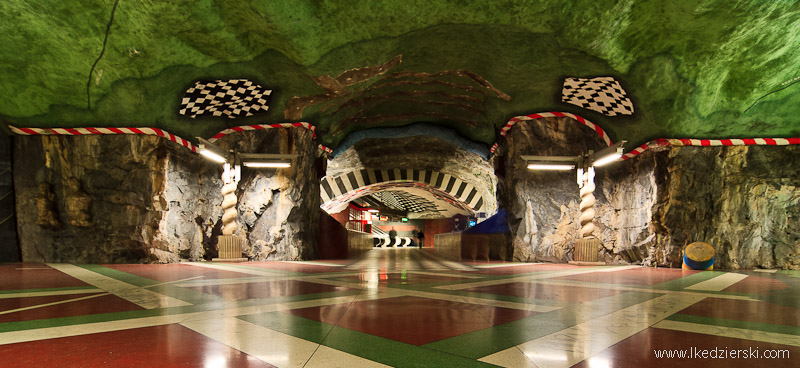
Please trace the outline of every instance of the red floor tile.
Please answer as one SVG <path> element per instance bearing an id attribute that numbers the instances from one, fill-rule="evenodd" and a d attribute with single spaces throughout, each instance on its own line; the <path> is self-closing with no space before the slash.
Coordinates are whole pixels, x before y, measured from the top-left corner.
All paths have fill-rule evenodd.
<path id="1" fill-rule="evenodd" d="M 87 315 L 128 311 L 141 310 L 145 308 L 113 295 L 105 295 L 92 298 L 53 305 L 10 313 L 0 314 L 0 323 L 16 321 L 23 321 Z M 66 295 L 0 299 L 0 311 L 4 312 L 16 309 L 72 299 L 87 297 L 93 294 L 74 294 Z"/>
<path id="2" fill-rule="evenodd" d="M 369 301 L 292 310 L 287 313 L 322 322 L 409 344 L 420 345 L 514 321 L 536 314 L 535 312 L 478 305 L 417 297 L 397 297 Z"/>
<path id="3" fill-rule="evenodd" d="M 707 298 L 687 308 L 680 311 L 679 313 L 708 317 L 729 319 L 752 322 L 794 326 L 800 327 L 800 309 L 778 305 L 763 301 L 755 301 L 737 300 L 717 298 Z"/>
<path id="4" fill-rule="evenodd" d="M 79 280 L 67 275 L 44 264 L 17 263 L 0 265 L 0 290 L 14 290 L 37 289 L 55 288 L 85 286 L 90 286 Z"/>
<path id="5" fill-rule="evenodd" d="M 787 367 L 797 367 L 797 357 L 800 357 L 800 347 L 708 335 L 655 328 L 650 328 L 636 334 L 582 362 L 572 367 L 589 368 L 597 366 L 614 367 L 657 367 L 661 368 L 684 367 L 768 367 L 772 368 Z M 739 359 L 665 358 L 659 359 L 655 357 L 654 349 L 689 349 L 693 347 L 698 350 L 704 349 L 711 350 L 716 348 L 718 352 L 722 349 L 758 350 L 760 354 L 768 350 L 788 349 L 791 359 Z"/>
<path id="6" fill-rule="evenodd" d="M 787 289 L 789 286 L 785 283 L 779 280 L 763 277 L 750 275 L 746 278 L 723 290 L 726 292 L 745 293 L 760 294 L 768 294 L 774 291 Z"/>
<path id="7" fill-rule="evenodd" d="M 103 266 L 129 273 L 146 278 L 163 282 L 170 282 L 200 276 L 205 280 L 212 279 L 241 278 L 252 277 L 252 275 L 237 272 L 213 269 L 182 264 L 111 264 Z"/>
<path id="8" fill-rule="evenodd" d="M 1 363 L 3 367 L 153 367 L 272 367 L 272 366 L 179 325 L 160 326 L 69 337 L 6 345 L 2 345 L 3 357 L 14 357 Z"/>
<path id="9" fill-rule="evenodd" d="M 581 302 L 593 300 L 623 293 L 625 291 L 573 286 L 550 285 L 522 282 L 514 282 L 512 283 L 489 286 L 470 288 L 463 291 L 513 296 L 530 299 L 544 299 L 561 301 L 566 302 Z"/>
<path id="10" fill-rule="evenodd" d="M 274 281 L 219 285 L 211 285 L 191 287 L 187 288 L 222 297 L 229 300 L 238 300 L 255 299 L 275 297 L 341 291 L 348 290 L 348 288 L 313 283 L 300 281 L 290 281 Z"/>
<path id="11" fill-rule="evenodd" d="M 617 271 L 605 272 L 595 272 L 554 278 L 554 280 L 565 280 L 604 283 L 649 286 L 691 275 L 701 271 L 696 271 L 677 269 L 664 269 L 646 268 L 634 268 Z"/>

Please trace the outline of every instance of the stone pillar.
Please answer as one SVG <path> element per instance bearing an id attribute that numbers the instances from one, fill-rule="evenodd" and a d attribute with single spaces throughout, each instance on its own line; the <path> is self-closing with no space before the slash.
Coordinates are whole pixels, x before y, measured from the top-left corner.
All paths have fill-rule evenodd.
<path id="1" fill-rule="evenodd" d="M 235 193 L 238 183 L 240 175 L 238 173 L 240 169 L 238 165 L 233 169 L 229 163 L 225 163 L 222 177 L 223 183 L 221 191 L 223 197 L 222 202 L 223 215 L 222 216 L 222 234 L 218 238 L 218 258 L 213 258 L 212 261 L 233 262 L 237 262 L 246 261 L 247 259 L 242 257 L 242 241 L 240 237 L 233 235 L 238 226 L 236 220 L 237 214 L 237 197 Z"/>

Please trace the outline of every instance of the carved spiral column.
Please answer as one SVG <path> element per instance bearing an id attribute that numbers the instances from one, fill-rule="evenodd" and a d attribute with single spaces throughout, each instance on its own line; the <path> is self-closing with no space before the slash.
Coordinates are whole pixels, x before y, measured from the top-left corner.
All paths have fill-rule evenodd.
<path id="1" fill-rule="evenodd" d="M 238 227 L 236 220 L 237 212 L 236 207 L 237 203 L 237 199 L 235 192 L 237 185 L 236 181 L 231 181 L 228 183 L 224 184 L 221 190 L 223 197 L 222 206 L 223 210 L 222 223 L 222 235 L 232 235 Z"/>
<path id="2" fill-rule="evenodd" d="M 245 260 L 242 256 L 242 240 L 238 237 L 233 235 L 238 226 L 236 221 L 237 213 L 237 198 L 235 193 L 238 183 L 238 168 L 231 168 L 230 164 L 225 163 L 222 178 L 224 184 L 221 190 L 223 196 L 222 207 L 223 211 L 222 220 L 222 234 L 218 238 L 218 249 L 219 257 L 212 260 L 227 261 L 241 261 Z"/>
<path id="3" fill-rule="evenodd" d="M 580 205 L 580 209 L 581 213 L 579 219 L 581 226 L 580 235 L 581 233 L 581 238 L 594 238 L 594 233 L 596 228 L 593 222 L 596 213 L 594 207 L 596 200 L 593 193 L 595 189 L 594 178 L 594 170 L 591 166 L 583 177 L 583 185 L 580 191 L 581 200 Z"/>

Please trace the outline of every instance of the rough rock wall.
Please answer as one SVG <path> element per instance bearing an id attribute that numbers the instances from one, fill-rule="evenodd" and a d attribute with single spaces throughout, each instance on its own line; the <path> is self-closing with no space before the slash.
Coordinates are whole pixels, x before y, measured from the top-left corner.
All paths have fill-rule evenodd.
<path id="1" fill-rule="evenodd" d="M 166 181 L 164 177 L 169 149 L 164 144 L 164 140 L 158 137 L 102 136 L 63 137 L 53 136 L 32 136 L 15 138 L 14 169 L 18 219 L 18 230 L 23 260 L 27 262 L 138 262 L 152 259 L 149 249 L 168 205 L 160 196 Z"/>
<path id="2" fill-rule="evenodd" d="M 636 158 L 597 169 L 596 209 L 598 214 L 595 223 L 604 246 L 603 254 L 606 262 L 680 267 L 682 249 L 688 242 L 703 241 L 713 245 L 717 252 L 717 269 L 777 268 L 799 269 L 800 264 L 800 176 L 792 165 L 800 153 L 800 147 L 686 147 L 648 151 Z M 575 173 L 533 172 L 526 170 L 520 156 L 524 154 L 549 155 L 572 155 L 593 147 L 593 137 L 573 122 L 550 119 L 514 127 L 510 133 L 504 153 L 507 173 L 500 198 L 508 209 L 514 259 L 525 261 L 542 260 L 560 262 L 571 260 L 574 243 L 578 233 L 579 199 Z M 573 124 L 572 129 L 562 123 Z"/>
<path id="3" fill-rule="evenodd" d="M 497 211 L 496 190 L 497 183 L 492 164 L 477 154 L 465 150 L 438 138 L 422 136 L 401 138 L 363 139 L 352 147 L 328 162 L 326 175 L 331 176 L 365 168 L 378 169 L 409 169 L 438 171 L 449 174 L 469 183 L 476 188 L 483 199 L 483 206 L 480 212 L 485 212 L 491 215 Z"/>
<path id="4" fill-rule="evenodd" d="M 171 262 L 217 257 L 216 238 L 221 232 L 221 166 L 159 137 L 145 136 L 83 136 L 79 137 L 31 136 L 15 139 L 14 171 L 20 242 L 23 260 L 33 262 L 117 263 L 130 262 Z M 243 177 L 238 188 L 240 235 L 244 237 L 244 255 L 252 259 L 310 259 L 315 254 L 319 193 L 314 165 L 316 152 L 310 133 L 302 129 L 276 129 L 271 131 L 228 138 L 225 143 L 245 152 L 275 152 L 300 154 L 291 169 L 271 170 L 243 170 Z"/>

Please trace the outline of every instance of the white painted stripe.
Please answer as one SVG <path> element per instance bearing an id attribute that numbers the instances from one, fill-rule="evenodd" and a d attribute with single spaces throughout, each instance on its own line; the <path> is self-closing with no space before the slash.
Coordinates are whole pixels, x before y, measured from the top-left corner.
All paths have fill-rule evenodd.
<path id="1" fill-rule="evenodd" d="M 551 334 L 516 346 L 509 349 L 519 349 L 540 368 L 572 366 L 645 329 L 669 316 L 702 300 L 705 296 L 675 295 L 666 295 L 593 319 Z M 478 360 L 495 364 L 496 353 Z"/>
<path id="2" fill-rule="evenodd" d="M 440 189 L 444 192 L 446 188 L 448 183 L 452 177 L 450 174 L 444 174 L 441 184 L 442 185 L 438 188 Z"/>
<path id="3" fill-rule="evenodd" d="M 777 145 L 789 145 L 789 141 L 786 139 L 780 138 L 776 138 L 774 139 Z"/>
<path id="4" fill-rule="evenodd" d="M 767 144 L 765 140 L 761 138 L 755 138 L 754 140 L 756 144 L 761 145 L 765 145 Z"/>
<path id="5" fill-rule="evenodd" d="M 744 141 L 740 139 L 731 139 L 731 143 L 734 145 L 744 145 Z"/>
<path id="6" fill-rule="evenodd" d="M 371 169 L 367 170 L 369 180 L 372 184 L 373 185 L 377 183 L 377 179 L 376 177 L 375 170 Z"/>
<path id="7" fill-rule="evenodd" d="M 345 188 L 348 193 L 353 191 L 355 188 L 354 187 L 354 183 L 351 183 L 350 180 L 349 176 L 346 174 L 340 176 L 341 179 L 344 184 Z"/>
<path id="8" fill-rule="evenodd" d="M 353 171 L 354 174 L 356 179 L 356 183 L 358 186 L 358 188 L 362 188 L 366 186 L 364 179 L 362 175 L 361 170 L 357 170 Z"/>
<path id="9" fill-rule="evenodd" d="M 47 264 L 52 267 L 66 274 L 131 302 L 147 309 L 151 309 L 191 305 L 190 303 L 164 295 L 99 274 L 77 266 L 68 264 Z"/>
<path id="10" fill-rule="evenodd" d="M 727 273 L 713 278 L 684 288 L 688 290 L 711 291 L 721 291 L 748 277 L 747 275 L 736 273 Z"/>
<path id="11" fill-rule="evenodd" d="M 470 208 L 475 208 L 480 200 L 482 199 L 482 197 L 480 193 L 476 193 L 476 194 L 473 198 L 473 199 L 469 205 Z"/>
<path id="12" fill-rule="evenodd" d="M 658 328 L 709 335 L 726 337 L 770 343 L 795 346 L 800 346 L 800 335 L 793 335 L 729 327 L 700 324 L 679 321 L 665 320 L 654 325 L 653 327 Z"/>
<path id="13" fill-rule="evenodd" d="M 0 299 L 11 299 L 31 297 L 51 296 L 62 295 L 84 294 L 93 293 L 99 293 L 104 291 L 96 288 L 88 288 L 86 289 L 64 290 L 45 291 L 37 292 L 13 293 L 0 293 Z"/>
<path id="14" fill-rule="evenodd" d="M 406 172 L 406 176 L 408 181 L 414 181 L 414 171 L 416 170 L 411 169 L 407 169 Z"/>
<path id="15" fill-rule="evenodd" d="M 330 185 L 333 192 L 334 198 L 338 197 L 345 194 L 341 192 L 341 190 L 335 180 L 335 178 L 329 178 L 328 181 Z"/>
<path id="16" fill-rule="evenodd" d="M 97 128 L 97 131 L 103 134 L 115 134 L 111 129 L 105 128 Z"/>
<path id="17" fill-rule="evenodd" d="M 382 174 L 383 182 L 388 182 L 389 180 L 388 170 L 380 170 L 381 176 Z"/>
<path id="18" fill-rule="evenodd" d="M 281 367 L 302 367 L 314 353 L 317 348 L 318 344 L 262 327 L 236 318 L 231 317 L 218 320 L 187 321 L 180 324 L 181 325 L 265 362 Z"/>
<path id="19" fill-rule="evenodd" d="M 691 144 L 695 146 L 697 146 L 701 145 L 701 141 L 698 139 L 690 139 Z"/>
<path id="20" fill-rule="evenodd" d="M 307 368 L 317 368 L 315 367 L 325 368 L 333 366 L 339 367 L 358 368 L 381 367 L 391 367 L 377 362 L 346 353 L 323 345 L 321 345 L 304 367 Z"/>
<path id="21" fill-rule="evenodd" d="M 711 140 L 710 142 L 710 146 L 722 146 L 722 142 L 719 140 Z"/>
<path id="22" fill-rule="evenodd" d="M 431 171 L 433 172 L 430 172 L 430 177 L 427 183 L 425 184 L 428 184 L 432 186 L 436 183 L 439 175 L 441 175 L 441 173 L 435 171 Z"/>
<path id="23" fill-rule="evenodd" d="M 490 280 L 470 283 L 442 286 L 436 288 L 455 290 L 477 287 L 504 284 L 510 282 L 521 282 L 554 278 L 559 277 L 576 275 L 595 272 L 613 272 L 625 270 L 633 268 L 641 268 L 641 266 L 630 265 L 632 266 L 617 266 L 590 268 L 575 268 L 562 271 L 548 272 L 540 274 L 531 275 L 495 280 Z"/>
<path id="24" fill-rule="evenodd" d="M 395 169 L 393 170 L 395 179 L 396 180 L 398 181 L 403 180 L 401 174 L 401 170 L 399 169 Z"/>

